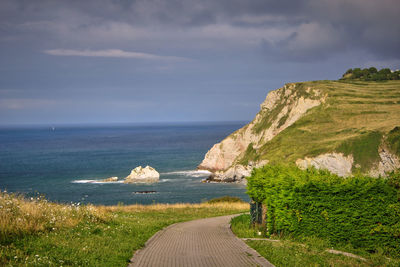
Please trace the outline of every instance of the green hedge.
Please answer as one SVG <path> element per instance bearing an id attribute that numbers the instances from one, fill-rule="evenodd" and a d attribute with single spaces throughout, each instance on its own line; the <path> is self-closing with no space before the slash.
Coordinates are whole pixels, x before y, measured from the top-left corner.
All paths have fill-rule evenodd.
<path id="1" fill-rule="evenodd" d="M 399 193 L 393 181 L 387 179 L 364 177 L 341 178 L 327 171 L 314 169 L 302 170 L 294 166 L 275 166 L 267 165 L 260 169 L 256 169 L 248 179 L 248 193 L 251 198 L 267 205 L 267 234 L 292 234 L 298 236 L 316 236 L 326 239 L 333 245 L 346 244 L 350 243 L 354 248 L 361 248 L 371 251 L 376 251 L 378 246 L 391 255 L 400 255 L 400 210 Z"/>

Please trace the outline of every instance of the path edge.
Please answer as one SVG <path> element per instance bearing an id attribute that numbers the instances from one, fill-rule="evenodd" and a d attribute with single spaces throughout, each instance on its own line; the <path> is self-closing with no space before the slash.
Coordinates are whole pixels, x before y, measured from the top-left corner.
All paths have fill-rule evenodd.
<path id="1" fill-rule="evenodd" d="M 135 252 L 129 261 L 129 263 L 128 267 L 133 265 L 135 263 L 135 259 L 139 258 L 137 256 L 141 254 L 143 250 L 153 242 L 157 237 L 161 235 L 170 228 L 178 224 L 183 222 L 178 222 L 167 226 L 162 229 L 158 231 L 146 241 L 143 247 L 135 251 Z"/>
<path id="2" fill-rule="evenodd" d="M 256 262 L 260 264 L 260 266 L 271 267 L 276 267 L 261 255 L 255 250 L 249 246 L 242 240 L 236 236 L 233 232 L 231 228 L 231 220 L 236 217 L 241 215 L 244 213 L 239 213 L 241 214 L 235 214 L 218 216 L 205 218 L 201 218 L 193 220 L 188 220 L 190 221 L 201 220 L 220 217 L 231 216 L 227 226 L 228 226 L 230 232 L 243 246 L 247 248 L 248 252 L 251 253 Z M 184 222 L 179 222 L 169 225 L 155 233 L 151 238 L 146 241 L 144 246 L 141 248 L 135 251 L 133 255 L 129 261 L 128 267 L 130 267 L 134 266 L 135 261 L 145 248 L 151 244 L 157 237 L 161 235 L 170 228 L 174 227 L 176 225 L 181 223 L 188 222 L 189 221 L 182 221 Z"/>
<path id="3" fill-rule="evenodd" d="M 258 252 L 254 249 L 252 248 L 244 242 L 241 238 L 237 237 L 235 233 L 232 230 L 232 225 L 230 220 L 229 225 L 229 229 L 233 236 L 235 236 L 236 239 L 245 246 L 247 247 L 249 253 L 250 252 L 252 255 L 256 262 L 260 264 L 260 266 L 273 267 L 275 267 L 275 265 L 274 265 L 270 262 Z M 232 217 L 231 220 L 236 217 L 241 215 L 243 214 L 237 214 Z"/>

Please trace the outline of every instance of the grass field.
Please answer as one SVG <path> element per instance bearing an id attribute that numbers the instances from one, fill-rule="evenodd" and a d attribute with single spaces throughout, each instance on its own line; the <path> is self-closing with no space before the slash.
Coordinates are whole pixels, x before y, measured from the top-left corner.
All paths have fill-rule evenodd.
<path id="1" fill-rule="evenodd" d="M 293 163 L 298 159 L 307 156 L 315 156 L 329 152 L 341 152 L 345 154 L 353 154 L 354 160 L 354 165 L 363 171 L 367 171 L 379 159 L 378 148 L 382 140 L 391 130 L 400 125 L 400 81 L 371 82 L 355 81 L 313 81 L 311 82 L 296 83 L 296 88 L 311 88 L 311 90 L 319 90 L 325 97 L 325 103 L 310 110 L 301 118 L 270 141 L 263 144 L 252 155 L 262 159 L 268 159 L 272 163 L 284 162 Z M 393 153 L 399 154 L 395 148 L 391 148 L 388 144 Z M 252 160 L 251 156 L 247 160 Z"/>
<path id="2" fill-rule="evenodd" d="M 0 193 L 0 266 L 126 266 L 135 251 L 141 248 L 150 237 L 163 228 L 173 223 L 201 218 L 240 213 L 248 211 L 249 207 L 247 203 L 239 202 L 231 203 L 225 202 L 194 204 L 157 204 L 148 206 L 140 205 L 118 206 L 93 206 L 63 205 L 51 203 L 42 198 L 31 199 L 27 200 L 20 196 L 11 195 L 6 193 Z"/>
<path id="3" fill-rule="evenodd" d="M 334 249 L 355 254 L 360 256 L 366 260 L 341 255 L 333 254 L 326 251 L 332 248 L 323 240 L 318 238 L 308 237 L 295 239 L 290 237 L 276 236 L 272 236 L 271 239 L 279 241 L 263 240 L 249 240 L 245 242 L 277 267 L 296 266 L 383 266 L 400 266 L 400 254 L 398 259 L 390 259 L 381 253 L 370 254 L 367 251 L 357 250 L 350 247 L 334 247 Z M 261 230 L 250 227 L 250 216 L 246 214 L 233 218 L 231 223 L 233 232 L 240 238 L 262 238 L 264 235 Z M 263 234 L 259 235 L 260 231 Z"/>

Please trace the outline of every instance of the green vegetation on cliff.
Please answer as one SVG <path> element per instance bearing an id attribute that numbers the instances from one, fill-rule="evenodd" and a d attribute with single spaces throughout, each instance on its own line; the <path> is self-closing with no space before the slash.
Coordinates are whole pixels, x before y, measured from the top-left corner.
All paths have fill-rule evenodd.
<path id="1" fill-rule="evenodd" d="M 299 92 L 297 97 L 304 96 L 307 92 L 318 91 L 323 100 L 321 105 L 311 108 L 300 118 L 269 141 L 253 144 L 254 149 L 249 149 L 244 154 L 242 162 L 257 159 L 268 159 L 272 164 L 279 163 L 295 163 L 298 158 L 313 157 L 326 153 L 335 152 L 341 152 L 346 155 L 351 154 L 354 159 L 353 170 L 358 169 L 366 171 L 374 167 L 379 159 L 378 148 L 385 143 L 392 152 L 400 156 L 400 129 L 395 127 L 400 126 L 400 81 L 386 81 L 382 82 L 353 80 L 325 81 L 295 83 L 294 90 Z M 257 132 L 261 132 L 269 127 L 272 121 L 286 104 L 286 100 L 282 97 L 271 111 L 260 111 L 261 118 L 259 123 L 254 128 Z M 284 116 L 280 118 L 279 127 L 288 118 Z"/>
<path id="2" fill-rule="evenodd" d="M 398 155 L 400 155 L 400 127 L 395 127 L 394 129 L 389 132 L 386 142 L 387 142 L 392 152 Z"/>
<path id="3" fill-rule="evenodd" d="M 258 156 L 257 151 L 253 148 L 253 144 L 251 143 L 250 143 L 247 148 L 244 154 L 239 163 L 243 165 L 248 165 L 250 159 L 251 160 L 258 160 Z"/>

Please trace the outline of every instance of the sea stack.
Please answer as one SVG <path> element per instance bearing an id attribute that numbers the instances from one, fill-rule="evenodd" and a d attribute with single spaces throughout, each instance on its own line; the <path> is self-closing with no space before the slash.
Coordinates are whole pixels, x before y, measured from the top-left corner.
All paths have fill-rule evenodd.
<path id="1" fill-rule="evenodd" d="M 131 171 L 130 175 L 129 175 L 125 178 L 124 183 L 154 183 L 159 181 L 159 173 L 153 168 L 147 165 L 144 169 L 142 166 L 139 166 L 137 167 Z"/>

